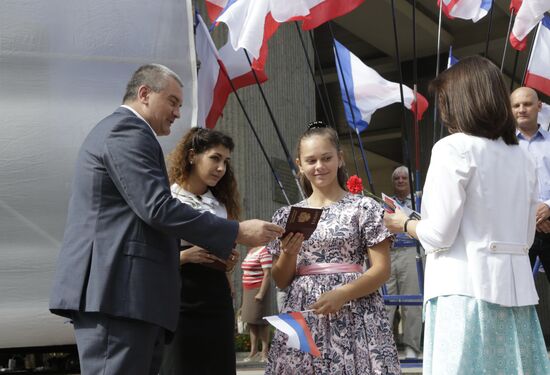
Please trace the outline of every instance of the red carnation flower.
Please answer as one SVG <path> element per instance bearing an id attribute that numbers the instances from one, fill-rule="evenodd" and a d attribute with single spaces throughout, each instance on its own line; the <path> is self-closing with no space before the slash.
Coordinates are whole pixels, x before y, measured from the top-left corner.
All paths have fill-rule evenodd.
<path id="1" fill-rule="evenodd" d="M 346 185 L 350 193 L 356 194 L 360 193 L 364 190 L 363 189 L 362 179 L 356 175 L 351 175 L 347 181 Z"/>

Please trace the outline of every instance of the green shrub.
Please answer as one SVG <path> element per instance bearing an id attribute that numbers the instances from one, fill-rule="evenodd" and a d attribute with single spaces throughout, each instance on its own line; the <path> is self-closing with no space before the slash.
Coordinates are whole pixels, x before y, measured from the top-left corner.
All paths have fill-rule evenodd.
<path id="1" fill-rule="evenodd" d="M 236 352 L 249 352 L 250 350 L 250 339 L 249 334 L 236 334 L 235 337 L 235 348 Z"/>

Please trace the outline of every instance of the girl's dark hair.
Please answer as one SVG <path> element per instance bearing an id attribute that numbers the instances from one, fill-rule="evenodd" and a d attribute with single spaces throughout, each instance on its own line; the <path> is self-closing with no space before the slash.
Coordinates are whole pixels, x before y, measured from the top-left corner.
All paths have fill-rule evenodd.
<path id="1" fill-rule="evenodd" d="M 502 137 L 505 143 L 509 145 L 517 145 L 516 130 L 516 123 L 512 113 L 510 101 L 510 94 L 499 69 L 488 59 L 478 56 L 472 56 L 461 60 L 450 68 L 441 73 L 430 85 L 430 92 L 435 95 L 439 108 L 441 121 L 448 129 L 450 133 L 460 132 L 475 136 L 483 137 L 494 140 Z"/>
<path id="2" fill-rule="evenodd" d="M 322 136 L 328 138 L 331 143 L 336 149 L 338 153 L 341 151 L 338 135 L 334 129 L 326 127 L 318 122 L 310 124 L 307 130 L 299 138 L 296 150 L 296 158 L 300 159 L 300 151 L 301 143 L 303 140 L 316 135 Z M 308 198 L 312 194 L 313 190 L 310 181 L 301 173 L 299 173 L 299 179 L 305 194 Z M 341 188 L 347 191 L 346 185 L 347 175 L 344 164 L 338 168 L 337 177 L 338 182 Z"/>
<path id="3" fill-rule="evenodd" d="M 168 156 L 170 164 L 168 172 L 170 183 L 175 183 L 182 185 L 191 172 L 193 166 L 190 162 L 189 154 L 192 149 L 196 154 L 200 154 L 214 147 L 221 145 L 225 147 L 232 152 L 234 148 L 234 144 L 232 138 L 219 131 L 202 128 L 192 128 L 187 132 Z M 238 220 L 240 216 L 240 199 L 236 180 L 231 166 L 228 162 L 224 175 L 215 186 L 210 188 L 213 194 L 227 208 L 228 218 Z"/>

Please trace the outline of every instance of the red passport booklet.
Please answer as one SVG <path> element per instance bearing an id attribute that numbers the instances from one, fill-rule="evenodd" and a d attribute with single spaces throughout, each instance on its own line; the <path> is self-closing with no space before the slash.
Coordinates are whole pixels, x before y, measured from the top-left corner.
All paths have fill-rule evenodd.
<path id="1" fill-rule="evenodd" d="M 283 234 L 283 238 L 289 233 L 301 233 L 304 235 L 304 239 L 307 240 L 315 230 L 322 214 L 323 210 L 318 208 L 298 207 L 292 206 L 285 228 L 285 233 Z"/>

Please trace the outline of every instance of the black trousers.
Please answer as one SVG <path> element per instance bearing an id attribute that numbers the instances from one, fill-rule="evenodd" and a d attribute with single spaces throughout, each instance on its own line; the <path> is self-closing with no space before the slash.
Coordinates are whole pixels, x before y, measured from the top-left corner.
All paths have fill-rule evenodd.
<path id="1" fill-rule="evenodd" d="M 550 233 L 536 232 L 534 242 L 529 251 L 529 255 L 532 267 L 534 266 L 537 256 L 538 256 L 545 271 L 547 279 L 550 283 Z"/>

